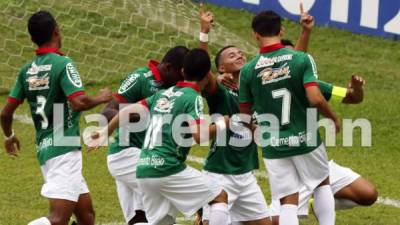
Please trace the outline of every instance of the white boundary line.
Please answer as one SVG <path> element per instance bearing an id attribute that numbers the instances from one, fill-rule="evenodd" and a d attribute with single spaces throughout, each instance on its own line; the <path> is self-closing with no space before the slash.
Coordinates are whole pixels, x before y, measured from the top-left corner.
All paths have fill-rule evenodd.
<path id="1" fill-rule="evenodd" d="M 384 197 L 379 197 L 377 201 L 377 205 L 378 204 L 395 207 L 396 208 L 400 208 L 400 201 Z M 30 116 L 26 115 L 14 115 L 14 119 L 22 123 L 26 124 L 33 125 L 33 122 Z M 204 158 L 188 155 L 187 160 L 188 158 L 188 161 L 200 164 L 204 164 L 205 161 Z M 256 171 L 255 172 L 255 176 L 259 178 L 267 179 L 268 178 L 265 172 L 258 170 Z M 105 225 L 119 225 L 119 223 L 109 223 L 107 224 L 102 224 Z M 178 219 L 182 219 L 184 218 L 180 218 Z"/>

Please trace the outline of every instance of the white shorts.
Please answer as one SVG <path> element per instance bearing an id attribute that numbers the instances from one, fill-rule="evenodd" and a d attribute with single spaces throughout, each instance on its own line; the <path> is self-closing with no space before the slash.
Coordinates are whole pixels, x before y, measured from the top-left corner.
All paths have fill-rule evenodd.
<path id="1" fill-rule="evenodd" d="M 268 218 L 270 214 L 268 207 L 261 189 L 257 182 L 256 178 L 252 172 L 247 173 L 238 175 L 232 175 L 218 174 L 206 171 L 202 171 L 210 180 L 217 181 L 221 182 L 223 188 L 228 194 L 228 205 L 230 216 L 231 222 L 241 222 L 259 220 L 259 219 Z M 208 204 L 203 207 L 203 220 L 209 220 L 210 207 Z"/>
<path id="2" fill-rule="evenodd" d="M 144 210 L 142 200 L 142 194 L 138 187 L 138 184 L 136 176 L 136 169 L 137 163 L 140 157 L 140 149 L 133 147 L 122 150 L 123 151 L 113 154 L 107 156 L 107 160 L 108 168 L 110 173 L 115 179 L 117 191 L 118 196 L 121 208 L 123 212 L 125 220 L 128 223 L 135 215 L 137 210 Z"/>
<path id="3" fill-rule="evenodd" d="M 221 194 L 222 188 L 219 182 L 213 182 L 199 171 L 187 166 L 186 169 L 176 174 L 165 177 L 157 178 L 142 178 L 138 179 L 139 186 L 143 193 L 143 203 L 149 224 L 159 225 L 170 224 L 174 223 L 175 218 L 178 211 L 182 212 L 187 217 L 191 216 L 198 210 Z"/>
<path id="4" fill-rule="evenodd" d="M 308 190 L 312 191 L 323 181 L 329 176 L 329 169 L 327 155 L 324 145 L 322 143 L 318 148 L 311 152 L 306 154 L 284 158 L 276 159 L 264 159 L 264 162 L 267 169 L 271 191 L 272 199 L 280 199 L 286 196 L 299 192 L 302 186 L 305 185 Z"/>
<path id="5" fill-rule="evenodd" d="M 353 171 L 349 168 L 343 167 L 337 164 L 332 160 L 329 163 L 329 167 L 330 175 L 329 173 L 330 183 L 333 194 L 335 194 L 340 190 L 354 182 L 357 179 L 361 177 L 359 174 Z M 309 201 L 312 196 L 313 192 L 308 190 L 305 186 L 301 188 L 299 196 L 299 206 L 298 213 L 299 217 L 307 217 L 309 212 Z M 273 216 L 279 216 L 280 212 L 280 204 L 279 200 L 273 200 L 271 206 L 271 211 Z"/>
<path id="6" fill-rule="evenodd" d="M 85 194 L 89 192 L 86 182 L 82 174 L 82 155 L 81 151 L 76 150 L 56 157 L 48 160 L 41 168 L 42 173 L 45 182 L 41 190 L 41 195 L 47 198 L 52 199 L 60 199 L 72 201 L 77 203 L 81 194 Z"/>

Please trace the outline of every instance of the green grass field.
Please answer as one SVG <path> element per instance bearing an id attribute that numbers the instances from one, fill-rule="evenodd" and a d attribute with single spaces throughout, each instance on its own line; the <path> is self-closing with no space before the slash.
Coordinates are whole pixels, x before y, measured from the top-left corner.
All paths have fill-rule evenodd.
<path id="1" fill-rule="evenodd" d="M 123 1 L 90 1 L 70 0 L 60 1 L 0 0 L 0 28 L 2 32 L 0 39 L 0 83 L 2 92 L 6 93 L 14 80 L 17 69 L 33 56 L 34 47 L 30 42 L 26 29 L 26 21 L 30 14 L 40 8 L 48 9 L 56 15 L 61 26 L 64 39 L 63 49 L 77 62 L 89 93 L 95 93 L 99 88 L 108 87 L 115 89 L 125 74 L 146 63 L 147 59 L 154 57 L 160 59 L 168 47 L 177 44 L 183 44 L 192 47 L 197 46 L 197 33 L 198 27 L 194 3 L 188 2 L 178 3 L 175 9 L 170 1 L 140 0 L 127 3 Z M 400 158 L 400 141 L 398 133 L 400 126 L 400 98 L 397 94 L 400 76 L 400 43 L 319 26 L 313 32 L 313 36 L 309 48 L 317 63 L 321 79 L 344 87 L 353 73 L 361 75 L 367 80 L 365 100 L 361 105 L 347 106 L 332 102 L 333 107 L 342 118 L 366 118 L 371 122 L 373 129 L 372 147 L 364 148 L 360 146 L 360 136 L 356 130 L 354 147 L 341 147 L 342 143 L 340 135 L 337 140 L 338 147 L 329 148 L 329 156 L 339 164 L 350 167 L 374 183 L 377 187 L 381 198 L 397 200 L 397 206 L 378 203 L 371 207 L 337 212 L 337 225 L 400 225 L 400 210 L 399 206 L 400 194 L 400 167 L 397 163 Z M 47 200 L 40 196 L 40 189 L 43 182 L 38 163 L 35 156 L 34 133 L 33 126 L 16 120 L 13 128 L 23 144 L 19 158 L 11 158 L 6 155 L 2 144 L 0 148 L 0 225 L 23 225 L 36 218 L 46 215 L 48 210 Z M 84 173 L 94 201 L 98 224 L 122 223 L 123 219 L 117 198 L 114 182 L 106 168 L 106 148 L 89 154 L 84 151 Z M 253 14 L 243 11 L 211 6 L 206 6 L 215 13 L 217 23 L 215 29 L 221 32 L 212 36 L 211 50 L 213 54 L 228 41 L 246 50 L 249 57 L 257 53 L 257 48 L 251 47 L 250 22 Z M 165 20 L 149 20 L 146 6 L 141 12 L 138 8 L 141 3 L 150 7 L 169 8 L 170 14 L 165 14 Z M 299 28 L 297 23 L 285 21 L 286 37 L 296 41 Z M 197 147 L 191 150 L 191 156 L 205 157 L 208 149 Z M 260 177 L 259 182 L 265 192 L 266 200 L 270 200 L 268 182 Z M 28 107 L 25 103 L 17 112 L 18 115 L 30 115 Z M 302 222 L 302 224 L 317 224 L 313 217 Z M 6 95 L 0 96 L 0 108 L 4 106 Z M 179 30 L 186 25 L 182 19 L 190 21 L 190 28 Z M 193 166 L 201 170 L 201 164 L 189 162 Z M 174 23 L 171 19 L 171 15 L 179 16 Z M 100 107 L 84 114 L 99 112 Z M 82 121 L 82 129 L 87 125 Z"/>

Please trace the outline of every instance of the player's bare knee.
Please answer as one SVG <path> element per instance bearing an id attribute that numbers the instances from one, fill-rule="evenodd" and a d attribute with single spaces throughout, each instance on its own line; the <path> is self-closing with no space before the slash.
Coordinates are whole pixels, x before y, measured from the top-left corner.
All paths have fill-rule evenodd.
<path id="1" fill-rule="evenodd" d="M 377 189 L 373 186 L 369 186 L 371 187 L 365 187 L 367 188 L 363 191 L 363 195 L 362 195 L 359 200 L 359 204 L 363 205 L 364 206 L 369 206 L 373 204 L 377 201 L 378 197 L 378 193 Z"/>
<path id="2" fill-rule="evenodd" d="M 211 200 L 210 205 L 217 203 L 227 203 L 228 201 L 228 195 L 226 191 L 222 190 L 220 194 L 212 201 Z"/>

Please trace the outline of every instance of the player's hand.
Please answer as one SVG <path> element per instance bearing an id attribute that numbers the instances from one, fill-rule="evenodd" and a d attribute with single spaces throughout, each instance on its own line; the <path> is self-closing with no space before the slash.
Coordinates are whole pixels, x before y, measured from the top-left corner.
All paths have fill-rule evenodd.
<path id="1" fill-rule="evenodd" d="M 351 79 L 348 86 L 349 88 L 358 89 L 362 89 L 366 82 L 361 76 L 356 75 L 352 75 Z"/>
<path id="2" fill-rule="evenodd" d="M 345 99 L 342 101 L 346 103 L 356 104 L 360 103 L 363 101 L 364 93 L 363 88 L 366 82 L 365 81 L 363 78 L 357 75 L 352 75 L 350 82 L 349 82 L 347 91 Z"/>
<path id="3" fill-rule="evenodd" d="M 113 99 L 112 92 L 110 89 L 106 88 L 105 89 L 101 89 L 99 92 L 99 96 L 102 100 L 102 102 L 106 103 L 110 101 L 111 101 L 112 97 Z"/>
<path id="4" fill-rule="evenodd" d="M 108 140 L 108 132 L 107 127 L 102 129 L 101 130 L 92 132 L 91 134 L 86 137 L 84 137 L 84 141 L 88 148 L 89 153 L 91 151 L 97 150 L 99 147 L 103 146 L 107 146 Z"/>
<path id="5" fill-rule="evenodd" d="M 238 85 L 237 84 L 234 80 L 233 75 L 229 73 L 225 73 L 218 76 L 217 77 L 217 82 L 221 84 L 222 84 L 228 88 L 233 90 L 237 90 L 238 89 Z"/>
<path id="6" fill-rule="evenodd" d="M 17 157 L 20 150 L 20 143 L 17 137 L 13 137 L 5 141 L 5 147 L 7 154 L 11 155 L 12 156 Z"/>
<path id="7" fill-rule="evenodd" d="M 205 12 L 203 3 L 200 3 L 200 11 L 199 15 L 201 28 L 201 32 L 204 33 L 209 33 L 212 26 L 213 20 L 214 20 L 214 16 L 212 12 L 210 11 Z"/>
<path id="8" fill-rule="evenodd" d="M 304 31 L 311 31 L 313 28 L 315 24 L 315 20 L 313 16 L 309 15 L 308 12 L 304 11 L 303 3 L 301 1 L 300 6 L 300 23 Z"/>

